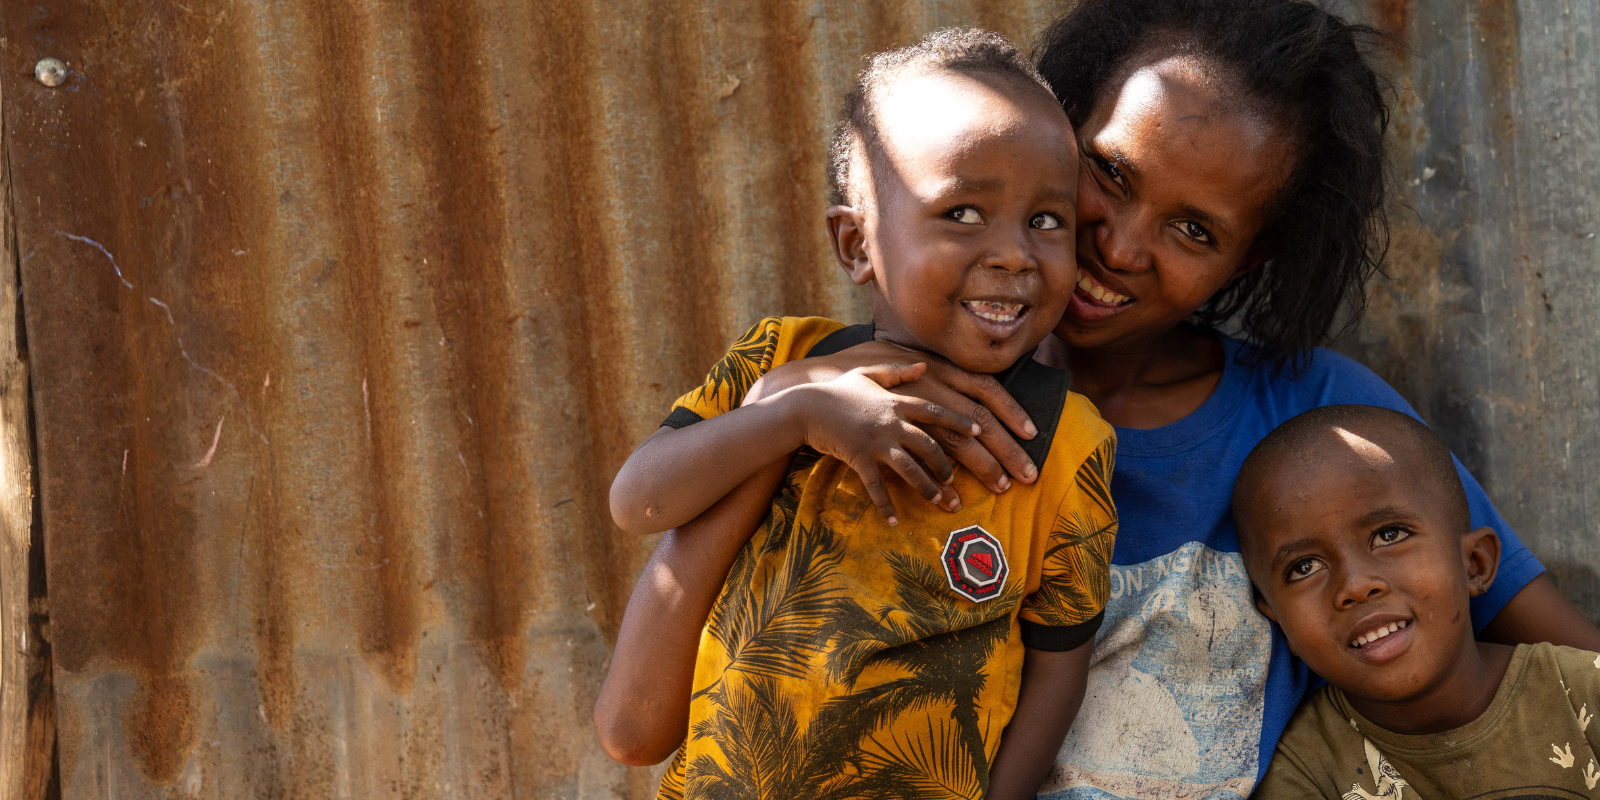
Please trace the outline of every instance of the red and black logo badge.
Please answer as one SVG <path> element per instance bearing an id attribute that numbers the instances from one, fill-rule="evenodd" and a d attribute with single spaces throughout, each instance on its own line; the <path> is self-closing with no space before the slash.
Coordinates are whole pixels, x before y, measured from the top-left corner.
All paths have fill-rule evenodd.
<path id="1" fill-rule="evenodd" d="M 953 591 L 973 602 L 984 602 L 998 596 L 1003 588 L 1009 571 L 1005 556 L 998 540 L 979 526 L 974 525 L 951 532 L 943 552 L 943 561 L 947 578 Z"/>

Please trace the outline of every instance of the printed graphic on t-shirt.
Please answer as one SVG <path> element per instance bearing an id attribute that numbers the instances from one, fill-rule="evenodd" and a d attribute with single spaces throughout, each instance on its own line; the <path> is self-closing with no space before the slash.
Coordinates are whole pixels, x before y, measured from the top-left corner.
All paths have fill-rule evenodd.
<path id="1" fill-rule="evenodd" d="M 1041 794 L 1056 800 L 1165 797 L 1233 799 L 1247 797 L 1256 779 L 1266 681 L 1271 649 L 1270 625 L 1253 607 L 1250 585 L 1239 553 L 1220 552 L 1193 541 L 1172 552 L 1141 564 L 1112 566 L 1110 600 L 1094 652 L 1085 700 Z"/>

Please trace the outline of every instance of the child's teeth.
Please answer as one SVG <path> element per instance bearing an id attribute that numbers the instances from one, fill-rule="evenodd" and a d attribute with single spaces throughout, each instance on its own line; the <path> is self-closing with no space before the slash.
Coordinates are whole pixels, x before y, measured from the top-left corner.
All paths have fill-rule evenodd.
<path id="1" fill-rule="evenodd" d="M 989 320 L 999 322 L 1009 322 L 1015 320 L 1023 308 L 1022 304 L 981 301 L 970 301 L 966 304 L 976 315 Z"/>
<path id="2" fill-rule="evenodd" d="M 1403 621 L 1401 622 L 1391 623 L 1357 638 L 1354 644 L 1359 647 L 1377 640 L 1406 627 L 1409 625 L 1409 621 Z"/>

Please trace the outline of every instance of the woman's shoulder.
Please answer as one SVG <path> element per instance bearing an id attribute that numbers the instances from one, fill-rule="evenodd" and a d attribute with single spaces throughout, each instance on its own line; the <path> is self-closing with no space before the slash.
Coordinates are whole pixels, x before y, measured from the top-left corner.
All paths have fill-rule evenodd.
<path id="1" fill-rule="evenodd" d="M 1278 366 L 1262 361 L 1257 350 L 1247 342 L 1231 339 L 1230 354 L 1233 359 L 1230 368 L 1238 367 L 1251 375 L 1253 392 L 1286 411 L 1296 413 L 1325 405 L 1358 404 L 1390 408 L 1414 415 L 1412 408 L 1386 381 L 1360 362 L 1328 348 L 1312 348 L 1300 363 Z"/>

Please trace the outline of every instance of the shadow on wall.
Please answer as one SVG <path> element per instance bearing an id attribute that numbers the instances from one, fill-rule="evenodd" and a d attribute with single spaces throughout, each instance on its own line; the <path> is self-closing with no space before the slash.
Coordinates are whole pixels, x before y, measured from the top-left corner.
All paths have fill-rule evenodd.
<path id="1" fill-rule="evenodd" d="M 1600 575 L 1593 565 L 1563 562 L 1546 564 L 1549 576 L 1562 593 L 1576 605 L 1580 610 L 1584 610 L 1591 621 L 1600 624 L 1600 619 L 1590 609 L 1600 608 Z"/>

